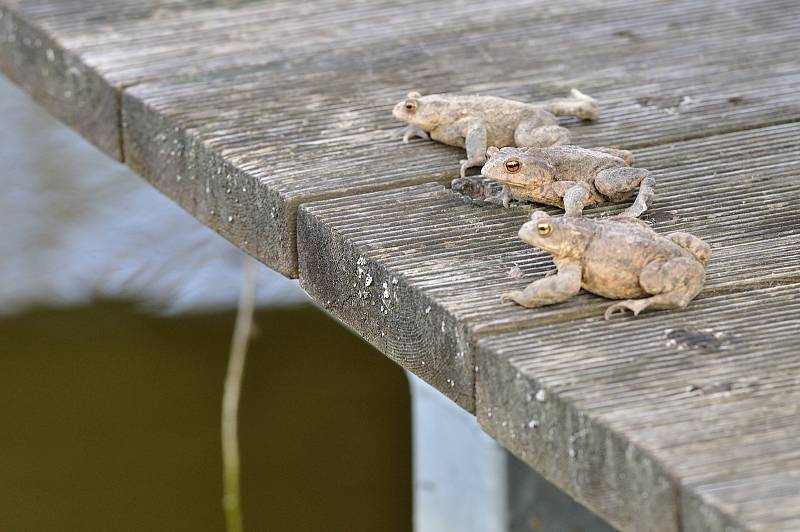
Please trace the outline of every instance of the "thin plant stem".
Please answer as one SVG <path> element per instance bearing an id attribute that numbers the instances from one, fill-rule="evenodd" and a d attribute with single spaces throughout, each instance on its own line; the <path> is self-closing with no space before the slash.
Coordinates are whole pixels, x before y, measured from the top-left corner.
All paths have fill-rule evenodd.
<path id="1" fill-rule="evenodd" d="M 223 397 L 221 426 L 223 469 L 223 506 L 225 514 L 227 532 L 243 532 L 240 492 L 240 461 L 238 435 L 238 412 L 248 343 L 251 336 L 255 298 L 255 280 L 258 262 L 246 255 L 243 265 L 240 295 L 235 326 L 232 339 Z"/>

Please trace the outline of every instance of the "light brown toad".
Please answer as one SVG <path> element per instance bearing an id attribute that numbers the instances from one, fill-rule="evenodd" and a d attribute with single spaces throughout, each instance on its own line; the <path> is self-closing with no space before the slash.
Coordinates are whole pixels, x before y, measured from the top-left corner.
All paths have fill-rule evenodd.
<path id="1" fill-rule="evenodd" d="M 512 200 L 537 202 L 564 208 L 567 216 L 579 216 L 585 206 L 610 201 L 623 201 L 639 186 L 639 192 L 633 204 L 621 215 L 635 217 L 643 213 L 654 195 L 655 180 L 646 169 L 630 167 L 635 159 L 630 151 L 607 148 L 595 148 L 589 149 L 576 146 L 565 145 L 545 148 L 524 147 L 520 148 L 507 147 L 500 149 L 491 146 L 487 152 L 488 160 L 481 170 L 484 176 L 503 185 L 503 190 L 499 195 L 488 197 L 488 201 L 501 202 L 505 207 Z"/>
<path id="2" fill-rule="evenodd" d="M 557 269 L 557 273 L 535 281 L 523 290 L 502 294 L 502 300 L 511 300 L 525 307 L 532 308 L 561 302 L 577 294 L 581 288 L 609 299 L 625 299 L 607 308 L 604 318 L 609 319 L 614 312 L 630 310 L 636 315 L 647 308 L 685 308 L 700 291 L 704 283 L 705 269 L 711 255 L 710 246 L 700 239 L 687 233 L 677 232 L 662 237 L 644 223 L 634 218 L 616 217 L 600 220 L 584 218 L 552 217 L 541 211 L 536 211 L 520 230 L 519 235 L 522 240 L 551 254 Z"/>
<path id="3" fill-rule="evenodd" d="M 403 141 L 407 143 L 412 137 L 429 138 L 442 143 L 466 148 L 467 158 L 461 161 L 460 175 L 464 177 L 467 169 L 484 165 L 487 146 L 537 146 L 544 147 L 569 142 L 570 136 L 566 128 L 559 126 L 558 116 L 572 116 L 583 119 L 596 120 L 599 114 L 597 101 L 573 88 L 569 98 L 556 99 L 540 104 L 530 104 L 498 97 L 439 94 L 424 96 L 417 92 L 410 92 L 405 99 L 394 106 L 393 115 L 398 119 L 409 124 L 404 132 Z"/>

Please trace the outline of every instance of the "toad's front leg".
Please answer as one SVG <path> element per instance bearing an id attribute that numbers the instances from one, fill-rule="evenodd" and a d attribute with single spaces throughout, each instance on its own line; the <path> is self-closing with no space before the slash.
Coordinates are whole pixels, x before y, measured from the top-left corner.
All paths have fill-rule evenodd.
<path id="1" fill-rule="evenodd" d="M 515 291 L 502 294 L 501 301 L 511 300 L 518 304 L 527 308 L 531 308 L 558 303 L 566 300 L 576 295 L 581 290 L 581 266 L 578 262 L 561 263 L 558 269 L 558 273 L 538 280 L 532 283 L 522 291 Z"/>
<path id="2" fill-rule="evenodd" d="M 478 118 L 472 117 L 465 117 L 446 127 L 434 129 L 431 133 L 433 140 L 456 146 L 463 144 L 467 152 L 467 159 L 461 160 L 460 176 L 465 177 L 467 169 L 474 167 L 481 167 L 486 163 L 487 140 L 487 130 L 484 123 Z"/>
<path id="3" fill-rule="evenodd" d="M 556 181 L 552 186 L 553 192 L 562 197 L 564 204 L 564 216 L 579 217 L 583 212 L 583 208 L 588 202 L 592 195 L 592 186 L 588 183 L 581 181 Z"/>

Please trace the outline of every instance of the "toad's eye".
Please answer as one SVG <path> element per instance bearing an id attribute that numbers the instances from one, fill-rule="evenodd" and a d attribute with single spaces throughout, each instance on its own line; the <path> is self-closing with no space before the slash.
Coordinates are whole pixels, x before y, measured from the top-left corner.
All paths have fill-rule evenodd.
<path id="1" fill-rule="evenodd" d="M 520 168 L 520 164 L 519 161 L 514 160 L 510 160 L 505 163 L 505 167 L 508 172 L 511 173 L 515 173 L 519 172 Z"/>
<path id="2" fill-rule="evenodd" d="M 547 236 L 552 233 L 553 228 L 551 224 L 546 222 L 541 222 L 537 224 L 537 229 L 538 233 L 542 236 Z"/>
<path id="3" fill-rule="evenodd" d="M 409 112 L 415 112 L 417 108 L 417 103 L 413 101 L 409 100 L 405 102 L 405 109 Z"/>

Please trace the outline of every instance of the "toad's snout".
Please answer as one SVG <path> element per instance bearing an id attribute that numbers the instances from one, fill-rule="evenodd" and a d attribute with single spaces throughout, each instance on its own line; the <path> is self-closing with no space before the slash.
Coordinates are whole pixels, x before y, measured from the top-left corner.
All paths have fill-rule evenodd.
<path id="1" fill-rule="evenodd" d="M 523 241 L 531 245 L 535 245 L 537 241 L 537 221 L 533 220 L 523 224 L 518 233 L 519 238 Z"/>
<path id="2" fill-rule="evenodd" d="M 481 169 L 481 174 L 487 177 L 497 179 L 498 176 L 497 171 L 497 166 L 496 162 L 491 159 L 488 159 Z"/>
<path id="3" fill-rule="evenodd" d="M 407 113 L 404 106 L 403 102 L 398 102 L 394 107 L 392 113 L 394 117 L 402 121 L 407 121 Z"/>

